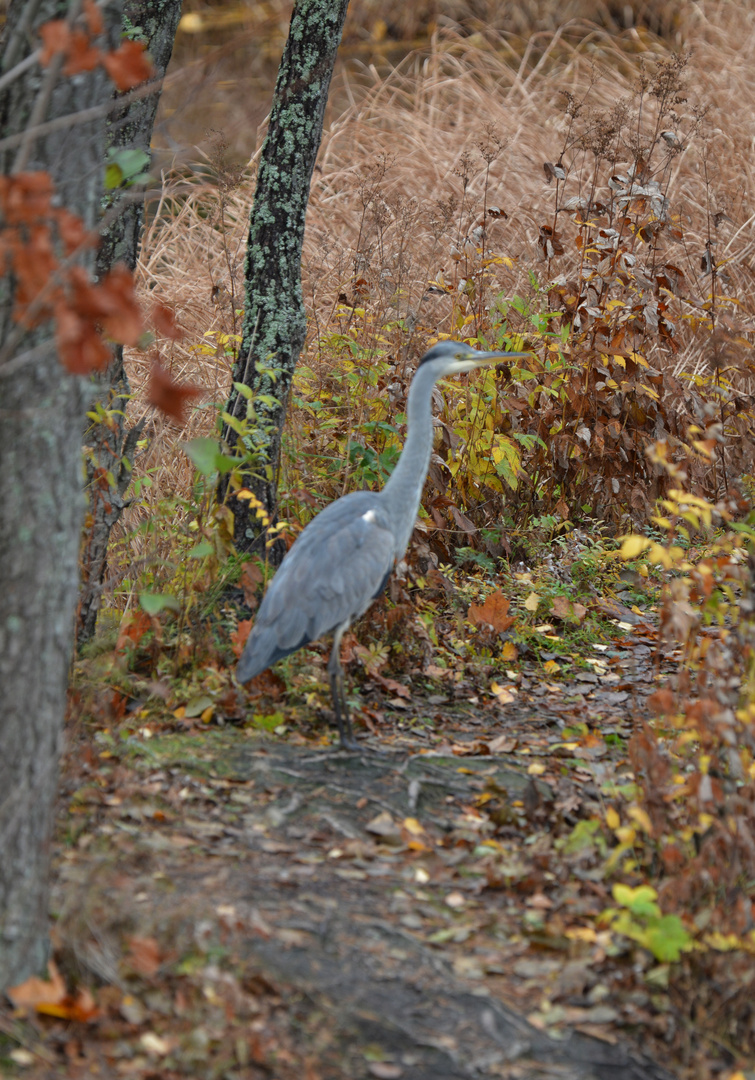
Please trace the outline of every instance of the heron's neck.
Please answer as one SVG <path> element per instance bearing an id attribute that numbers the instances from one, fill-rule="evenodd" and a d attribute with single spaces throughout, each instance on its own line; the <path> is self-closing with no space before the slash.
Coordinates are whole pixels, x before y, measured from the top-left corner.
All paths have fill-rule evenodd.
<path id="1" fill-rule="evenodd" d="M 391 476 L 381 494 L 381 499 L 395 525 L 397 560 L 403 556 L 412 533 L 430 461 L 433 441 L 432 390 L 435 381 L 429 364 L 421 366 L 417 371 L 410 386 L 407 404 L 407 436 L 401 456 Z"/>

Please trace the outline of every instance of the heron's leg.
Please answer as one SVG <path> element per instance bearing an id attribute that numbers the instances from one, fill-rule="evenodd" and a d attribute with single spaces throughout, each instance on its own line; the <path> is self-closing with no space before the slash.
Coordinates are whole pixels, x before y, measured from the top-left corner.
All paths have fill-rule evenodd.
<path id="1" fill-rule="evenodd" d="M 333 645 L 328 665 L 331 693 L 338 726 L 341 745 L 346 748 L 353 749 L 359 746 L 353 734 L 344 687 L 343 669 L 340 660 L 340 643 L 348 623 L 336 629 L 334 633 Z"/>

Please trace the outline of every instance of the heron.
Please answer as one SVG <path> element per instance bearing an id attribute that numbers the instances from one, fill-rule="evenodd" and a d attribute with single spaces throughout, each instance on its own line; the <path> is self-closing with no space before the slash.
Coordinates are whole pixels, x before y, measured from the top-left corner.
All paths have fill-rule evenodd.
<path id="1" fill-rule="evenodd" d="M 236 677 L 243 684 L 278 661 L 328 633 L 334 637 L 327 669 L 341 747 L 356 749 L 344 687 L 344 674 L 340 659 L 340 643 L 345 632 L 383 591 L 396 564 L 403 558 L 413 531 L 433 447 L 432 389 L 437 380 L 498 362 L 531 355 L 519 352 L 479 351 L 463 343 L 447 340 L 434 345 L 419 362 L 410 387 L 407 404 L 407 435 L 402 453 L 388 481 L 380 491 L 359 490 L 336 499 L 311 520 L 288 551 L 267 590 L 237 666 Z"/>

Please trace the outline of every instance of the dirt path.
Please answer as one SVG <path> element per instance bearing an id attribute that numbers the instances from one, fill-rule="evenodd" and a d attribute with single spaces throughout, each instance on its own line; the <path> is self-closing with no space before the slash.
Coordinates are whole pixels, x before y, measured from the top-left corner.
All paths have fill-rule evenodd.
<path id="1" fill-rule="evenodd" d="M 379 733 L 363 736 L 365 751 L 353 754 L 227 727 L 157 734 L 142 729 L 121 742 L 104 732 L 89 744 L 83 734 L 66 776 L 56 883 L 58 961 L 69 984 L 95 988 L 96 1009 L 85 1022 L 4 1020 L 1 1029 L 23 1044 L 28 1076 L 303 1078 L 446 1080 L 475 1077 L 660 1078 L 672 1075 L 644 1053 L 645 1046 L 663 1061 L 664 1014 L 629 976 L 636 953 L 607 958 L 608 939 L 586 929 L 612 900 L 600 870 L 606 855 L 590 829 L 608 786 L 626 776 L 625 736 L 640 719 L 645 695 L 655 687 L 650 648 L 640 637 L 606 657 L 604 667 L 557 687 L 526 677 L 508 704 L 415 697 L 410 708 L 384 709 Z"/>

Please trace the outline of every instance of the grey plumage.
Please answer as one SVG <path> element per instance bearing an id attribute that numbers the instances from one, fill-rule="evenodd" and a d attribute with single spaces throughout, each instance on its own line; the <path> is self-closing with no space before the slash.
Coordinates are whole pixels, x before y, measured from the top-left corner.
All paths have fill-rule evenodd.
<path id="1" fill-rule="evenodd" d="M 408 430 L 404 449 L 390 479 L 381 492 L 359 491 L 335 500 L 310 522 L 288 552 L 268 588 L 235 672 L 240 683 L 248 681 L 282 658 L 326 634 L 333 633 L 334 638 L 328 671 L 342 746 L 354 745 L 339 658 L 340 639 L 348 627 L 361 616 L 384 588 L 396 563 L 403 557 L 413 529 L 432 451 L 433 429 L 430 397 L 434 383 L 441 377 L 507 359 L 529 355 L 524 353 L 479 352 L 459 342 L 445 341 L 433 347 L 420 362 L 411 385 L 407 405 Z"/>

